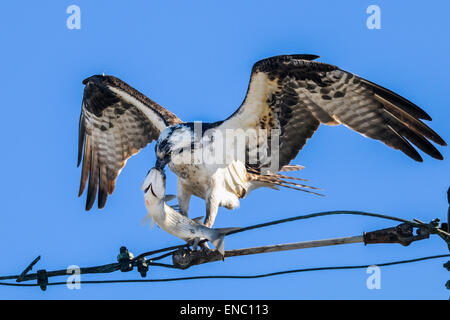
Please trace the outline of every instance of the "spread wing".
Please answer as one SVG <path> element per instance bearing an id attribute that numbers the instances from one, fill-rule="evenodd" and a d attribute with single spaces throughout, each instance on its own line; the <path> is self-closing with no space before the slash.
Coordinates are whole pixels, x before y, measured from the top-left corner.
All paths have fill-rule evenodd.
<path id="1" fill-rule="evenodd" d="M 96 195 L 98 189 L 98 208 L 104 207 L 108 195 L 114 191 L 116 179 L 129 158 L 153 140 L 158 138 L 160 132 L 170 125 L 182 122 L 179 118 L 125 83 L 119 79 L 112 76 L 95 75 L 83 81 L 85 87 L 79 126 L 78 161 L 78 167 L 83 159 L 79 196 L 82 195 L 89 177 L 87 192 L 86 210 L 90 210 L 95 202 Z"/>
<path id="2" fill-rule="evenodd" d="M 419 119 L 432 120 L 425 112 L 411 102 L 391 91 L 332 65 L 311 61 L 319 57 L 312 55 L 285 55 L 265 59 L 258 62 L 253 66 L 250 82 L 245 100 L 237 111 L 220 125 L 226 129 L 259 129 L 266 130 L 270 139 L 270 130 L 279 129 L 279 168 L 288 164 L 297 154 L 321 124 L 334 125 L 342 124 L 367 137 L 379 140 L 391 147 L 402 151 L 417 162 L 423 160 L 412 144 L 436 159 L 443 159 L 442 155 L 429 141 L 445 146 L 444 140 Z M 267 159 L 261 159 L 255 164 L 246 164 L 255 169 L 259 169 L 271 161 L 270 154 Z M 270 149 L 269 142 L 266 147 Z"/>

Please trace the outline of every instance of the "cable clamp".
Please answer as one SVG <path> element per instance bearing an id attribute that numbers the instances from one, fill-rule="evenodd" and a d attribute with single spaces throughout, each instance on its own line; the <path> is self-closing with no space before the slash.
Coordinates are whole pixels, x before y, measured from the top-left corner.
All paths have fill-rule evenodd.
<path id="1" fill-rule="evenodd" d="M 44 269 L 42 270 L 38 270 L 36 274 L 37 276 L 37 283 L 40 287 L 42 291 L 45 291 L 47 287 L 48 283 L 48 275 L 46 270 Z"/>
<path id="2" fill-rule="evenodd" d="M 121 272 L 127 272 L 133 270 L 133 265 L 132 260 L 134 257 L 134 255 L 128 251 L 128 249 L 124 246 L 123 245 L 120 249 L 120 252 L 118 256 L 117 255 L 117 260 L 120 264 L 120 268 Z"/>
<path id="3" fill-rule="evenodd" d="M 148 270 L 149 269 L 148 264 L 145 258 L 143 257 L 142 257 L 137 260 L 137 265 L 138 271 L 144 279 L 146 277 Z"/>

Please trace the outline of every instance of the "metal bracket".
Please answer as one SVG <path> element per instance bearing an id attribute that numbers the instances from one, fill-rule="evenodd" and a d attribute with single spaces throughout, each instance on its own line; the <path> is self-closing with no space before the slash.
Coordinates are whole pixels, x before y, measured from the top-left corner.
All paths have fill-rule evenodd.
<path id="1" fill-rule="evenodd" d="M 417 219 L 412 219 L 421 226 L 417 227 L 422 231 L 420 232 L 425 232 L 429 234 L 436 234 L 442 238 L 447 244 L 450 251 L 450 233 L 449 233 L 443 229 L 442 225 L 440 225 L 440 221 L 438 218 L 434 219 L 429 223 L 428 224 L 424 222 Z"/>
<path id="2" fill-rule="evenodd" d="M 189 249 L 179 249 L 173 253 L 172 258 L 173 265 L 177 267 L 182 269 L 186 269 L 193 265 L 200 264 L 208 262 L 217 261 L 223 260 L 223 256 L 216 250 L 199 250 L 193 251 Z"/>
<path id="3" fill-rule="evenodd" d="M 413 226 L 406 223 L 404 223 L 394 227 L 364 233 L 364 244 L 389 243 L 398 243 L 404 246 L 408 246 L 411 242 L 424 239 L 429 238 L 429 232 L 419 231 L 418 229 L 417 235 L 413 235 Z"/>

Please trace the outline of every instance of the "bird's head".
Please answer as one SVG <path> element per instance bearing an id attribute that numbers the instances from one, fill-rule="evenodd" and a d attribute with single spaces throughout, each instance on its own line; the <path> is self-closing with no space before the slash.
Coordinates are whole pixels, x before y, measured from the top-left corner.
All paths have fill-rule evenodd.
<path id="1" fill-rule="evenodd" d="M 152 168 L 148 173 L 143 183 L 141 188 L 145 194 L 150 193 L 155 197 L 163 201 L 165 197 L 166 187 L 166 177 L 162 169 L 156 168 Z"/>
<path id="2" fill-rule="evenodd" d="M 181 124 L 169 127 L 164 130 L 159 137 L 155 147 L 155 153 L 157 158 L 155 167 L 163 170 L 165 166 L 172 161 L 176 161 L 182 154 L 184 152 L 191 149 L 193 138 L 193 133 L 190 127 Z"/>

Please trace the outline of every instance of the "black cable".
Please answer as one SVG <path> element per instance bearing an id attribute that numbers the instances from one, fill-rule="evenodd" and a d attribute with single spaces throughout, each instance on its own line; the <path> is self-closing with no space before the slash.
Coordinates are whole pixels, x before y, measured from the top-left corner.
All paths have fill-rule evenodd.
<path id="1" fill-rule="evenodd" d="M 158 279 L 139 279 L 117 280 L 100 280 L 80 281 L 79 284 L 94 284 L 117 283 L 138 283 L 161 282 L 183 281 L 188 280 L 213 279 L 253 279 L 262 278 L 286 274 L 316 271 L 335 270 L 358 269 L 367 268 L 374 265 L 380 267 L 388 266 L 411 263 L 427 260 L 450 257 L 450 254 L 445 254 L 441 255 L 437 255 L 413 259 L 396 261 L 378 264 L 374 264 L 350 266 L 324 267 L 309 268 L 288 270 L 256 275 L 246 275 L 248 276 L 239 275 L 235 276 L 231 275 L 193 276 L 189 277 L 166 278 Z M 0 285 L 9 286 L 39 286 L 39 284 L 4 283 L 0 282 Z M 46 284 L 49 286 L 56 285 L 65 285 L 67 282 L 54 282 Z"/>
<path id="2" fill-rule="evenodd" d="M 413 221 L 408 220 L 387 215 L 371 213 L 361 211 L 339 210 L 334 211 L 328 211 L 297 216 L 289 218 L 277 220 L 269 222 L 246 227 L 228 232 L 226 235 L 230 235 L 254 229 L 270 226 L 283 223 L 306 219 L 323 216 L 332 215 L 338 215 L 342 214 L 347 215 L 360 215 L 381 218 L 410 224 L 414 226 L 418 226 L 421 225 Z"/>
<path id="3" fill-rule="evenodd" d="M 140 258 L 146 257 L 152 255 L 163 252 L 171 250 L 175 250 L 184 248 L 188 246 L 188 244 L 183 244 L 185 245 L 180 245 L 168 247 L 156 250 L 145 252 L 141 254 L 134 258 L 134 260 L 138 260 Z"/>

